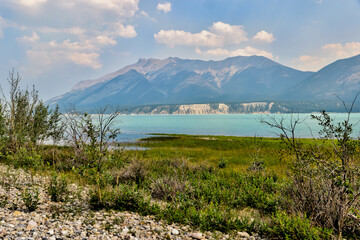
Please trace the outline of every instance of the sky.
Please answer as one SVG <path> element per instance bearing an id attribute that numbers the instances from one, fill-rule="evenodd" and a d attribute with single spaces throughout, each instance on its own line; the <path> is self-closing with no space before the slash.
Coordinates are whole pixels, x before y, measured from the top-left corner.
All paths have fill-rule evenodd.
<path id="1" fill-rule="evenodd" d="M 360 54 L 360 0 L 355 0 L 0 0 L 0 84 L 6 92 L 8 73 L 12 69 L 20 73 L 24 87 L 34 85 L 39 91 L 40 97 L 46 100 L 69 91 L 80 80 L 95 79 L 133 63 L 137 62 L 139 58 L 157 58 L 178 57 L 188 59 L 219 60 L 234 56 L 261 55 L 287 66 L 306 71 L 316 71 L 336 60 Z"/>

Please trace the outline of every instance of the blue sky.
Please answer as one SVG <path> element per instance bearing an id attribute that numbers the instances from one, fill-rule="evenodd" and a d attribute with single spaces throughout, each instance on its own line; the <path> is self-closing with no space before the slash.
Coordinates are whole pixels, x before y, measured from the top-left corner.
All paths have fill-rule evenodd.
<path id="1" fill-rule="evenodd" d="M 288 66 L 303 70 L 315 71 L 336 60 L 360 54 L 360 1 L 356 0 L 60 0 L 0 0 L 0 84 L 6 89 L 6 80 L 9 70 L 13 68 L 21 74 L 24 86 L 35 84 L 42 98 L 47 99 L 70 90 L 72 86 L 81 80 L 96 78 L 135 62 L 140 58 L 165 58 L 170 56 L 191 59 L 218 60 L 237 55 L 262 55 Z"/>

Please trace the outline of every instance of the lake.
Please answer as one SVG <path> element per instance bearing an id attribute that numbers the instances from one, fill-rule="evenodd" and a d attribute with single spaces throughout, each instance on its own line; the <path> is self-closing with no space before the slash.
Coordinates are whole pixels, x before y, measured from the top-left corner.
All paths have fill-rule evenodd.
<path id="1" fill-rule="evenodd" d="M 215 135 L 238 136 L 250 136 L 273 137 L 278 136 L 273 132 L 277 131 L 260 122 L 261 119 L 267 119 L 271 116 L 280 119 L 281 117 L 285 118 L 285 123 L 288 123 L 292 114 L 273 114 L 269 115 L 263 114 L 230 114 L 226 115 L 122 115 L 118 117 L 115 126 L 121 128 L 120 141 L 132 141 L 141 138 L 146 137 L 151 133 L 169 133 L 199 135 Z M 296 127 L 296 136 L 304 138 L 311 138 L 312 135 L 317 136 L 320 129 L 316 120 L 310 118 L 310 114 L 294 114 L 293 117 L 304 121 Z M 346 119 L 348 114 L 340 113 L 330 113 L 330 116 L 338 122 Z M 360 113 L 353 113 L 351 116 L 351 122 L 356 123 L 360 121 Z M 354 136 L 360 136 L 360 125 L 354 126 Z"/>

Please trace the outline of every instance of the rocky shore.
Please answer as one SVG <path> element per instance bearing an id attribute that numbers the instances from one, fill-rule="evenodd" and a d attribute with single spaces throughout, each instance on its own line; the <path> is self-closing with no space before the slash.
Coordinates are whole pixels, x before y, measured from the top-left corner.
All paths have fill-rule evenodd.
<path id="1" fill-rule="evenodd" d="M 73 184 L 70 185 L 70 195 L 68 200 L 64 203 L 56 203 L 51 201 L 46 191 L 49 180 L 49 176 L 31 173 L 0 164 L 0 239 L 30 239 L 52 240 L 69 239 L 166 239 L 240 239 L 262 240 L 256 233 L 252 236 L 245 232 L 235 232 L 231 234 L 225 234 L 218 232 L 201 232 L 188 226 L 184 226 L 176 224 L 168 224 L 162 220 L 158 220 L 155 216 L 141 216 L 137 214 L 128 212 L 106 211 L 93 211 L 89 209 L 87 195 L 89 189 Z M 25 206 L 23 193 L 26 189 L 30 191 L 35 190 L 39 193 L 39 201 L 35 211 L 29 212 Z"/>

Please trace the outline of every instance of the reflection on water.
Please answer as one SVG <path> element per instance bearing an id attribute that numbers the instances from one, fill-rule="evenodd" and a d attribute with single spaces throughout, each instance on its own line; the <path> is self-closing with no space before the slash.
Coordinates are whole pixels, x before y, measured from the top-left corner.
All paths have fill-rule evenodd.
<path id="1" fill-rule="evenodd" d="M 150 137 L 145 133 L 168 133 L 198 135 L 212 135 L 243 136 L 276 137 L 278 131 L 264 124 L 260 123 L 260 120 L 269 117 L 265 114 L 230 114 L 226 115 L 127 115 L 121 115 L 116 120 L 115 126 L 120 128 L 122 132 L 119 137 L 123 141 L 133 141 L 141 138 Z M 296 127 L 296 136 L 306 138 L 317 137 L 318 133 L 321 129 L 316 120 L 310 118 L 310 114 L 295 114 L 292 116 L 304 121 Z M 330 113 L 330 116 L 338 122 L 344 121 L 348 115 L 343 113 Z M 278 118 L 285 118 L 284 123 L 288 124 L 292 114 L 271 114 L 271 116 Z M 351 122 L 356 123 L 360 122 L 360 113 L 353 113 L 351 116 Z M 354 136 L 359 136 L 360 132 L 360 123 L 354 127 Z"/>
<path id="2" fill-rule="evenodd" d="M 120 148 L 125 151 L 129 150 L 144 151 L 150 149 L 150 148 L 138 146 L 132 146 L 128 145 L 130 146 L 121 146 Z"/>

